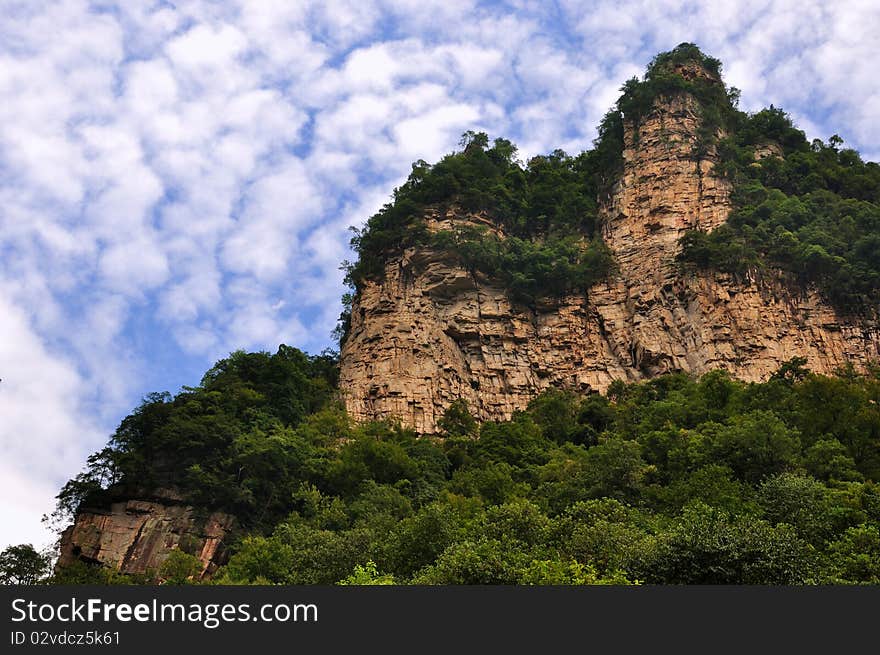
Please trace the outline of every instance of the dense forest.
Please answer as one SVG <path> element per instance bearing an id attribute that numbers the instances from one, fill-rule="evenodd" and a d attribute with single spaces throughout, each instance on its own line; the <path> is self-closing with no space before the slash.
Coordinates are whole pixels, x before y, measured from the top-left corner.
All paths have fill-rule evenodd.
<path id="1" fill-rule="evenodd" d="M 282 345 L 275 354 L 235 352 L 208 370 L 198 386 L 147 396 L 59 495 L 56 519 L 64 524 L 80 507 L 99 506 L 169 486 L 200 508 L 226 510 L 240 520 L 228 563 L 210 582 L 229 584 L 779 584 L 880 583 L 880 366 L 859 374 L 846 368 L 831 377 L 813 374 L 795 357 L 764 383 L 741 383 L 716 370 L 699 378 L 676 372 L 634 385 L 616 381 L 605 394 L 580 395 L 551 388 L 507 422 L 477 422 L 461 400 L 445 412 L 439 435 L 421 436 L 392 421 L 354 423 L 340 406 L 336 352 L 312 356 Z M 840 138 L 810 142 L 777 107 L 749 114 L 736 109 L 738 92 L 720 82 L 720 64 L 688 43 L 653 59 L 644 78 L 627 81 L 617 104 L 603 119 L 593 148 L 573 157 L 561 151 L 519 162 L 512 142 L 469 131 L 460 148 L 433 165 L 416 161 L 409 178 L 351 240 L 358 260 L 345 264 L 352 294 L 380 275 L 389 256 L 409 246 L 437 247 L 459 256 L 465 266 L 501 280 L 515 301 L 523 303 L 588 287 L 614 273 L 614 260 L 599 236 L 600 203 L 621 170 L 624 135 L 665 95 L 687 92 L 696 98 L 704 121 L 693 150 L 695 160 L 716 152 L 720 172 L 733 182 L 735 209 L 727 223 L 710 233 L 686 233 L 679 264 L 684 269 L 709 269 L 750 276 L 773 276 L 802 290 L 812 285 L 845 314 L 875 314 L 880 292 L 880 168 L 842 145 Z M 194 554 L 176 549 L 161 570 L 135 578 L 81 563 L 50 575 L 51 582 L 187 582 L 195 568 Z M 476 227 L 436 233 L 425 230 L 424 214 L 452 208 L 482 213 L 502 227 L 503 239 Z M 46 556 L 17 547 L 0 555 L 1 579 L 35 581 L 48 564 Z M 673 72 L 674 65 L 695 61 L 710 74 L 687 80 Z M 344 311 L 337 334 L 344 343 L 349 318 Z M 781 156 L 755 157 L 767 148 Z"/>
<path id="2" fill-rule="evenodd" d="M 814 375 L 793 359 L 765 383 L 742 383 L 717 370 L 698 379 L 674 373 L 639 384 L 615 383 L 604 396 L 548 390 L 510 421 L 476 423 L 464 403 L 454 403 L 443 417 L 441 436 L 420 436 L 392 422 L 353 423 L 334 399 L 332 356 L 308 357 L 286 346 L 276 353 L 236 353 L 210 370 L 200 385 L 175 396 L 151 396 L 119 426 L 108 447 L 90 460 L 89 470 L 66 486 L 60 497 L 63 510 L 101 502 L 149 484 L 173 481 L 195 504 L 232 511 L 243 521 L 229 561 L 212 582 L 232 584 L 526 584 L 731 583 L 764 584 L 880 583 L 880 368 L 864 376 L 843 370 L 836 378 Z M 54 582 L 149 582 L 150 575 L 135 578 L 81 564 L 59 572 Z M 159 574 L 166 580 L 185 580 L 196 558 L 176 550 Z"/>

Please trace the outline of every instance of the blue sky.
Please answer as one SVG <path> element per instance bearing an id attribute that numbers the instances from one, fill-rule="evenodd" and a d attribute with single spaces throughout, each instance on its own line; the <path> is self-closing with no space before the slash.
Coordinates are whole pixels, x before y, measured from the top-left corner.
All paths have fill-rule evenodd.
<path id="1" fill-rule="evenodd" d="M 470 128 L 513 139 L 524 157 L 560 148 L 574 153 L 590 146 L 598 122 L 627 78 L 641 73 L 653 54 L 689 40 L 723 61 L 726 81 L 742 90 L 741 107 L 751 111 L 772 103 L 789 111 L 811 138 L 838 134 L 872 160 L 880 154 L 880 89 L 876 82 L 878 2 L 752 1 L 481 2 L 449 0 L 370 0 L 315 2 L 0 0 L 0 486 L 0 544 L 52 541 L 40 522 L 61 483 L 79 471 L 87 455 L 102 445 L 123 416 L 148 392 L 195 384 L 215 360 L 237 348 L 273 350 L 283 342 L 315 353 L 330 344 L 342 289 L 339 262 L 349 257 L 347 226 L 360 224 L 386 201 L 416 159 L 435 160 L 455 147 L 461 133 Z"/>

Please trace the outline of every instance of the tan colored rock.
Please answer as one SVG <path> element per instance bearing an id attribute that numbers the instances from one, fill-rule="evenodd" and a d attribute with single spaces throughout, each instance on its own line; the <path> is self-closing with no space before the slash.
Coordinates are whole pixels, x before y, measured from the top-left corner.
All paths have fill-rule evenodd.
<path id="1" fill-rule="evenodd" d="M 341 384 L 349 413 L 360 420 L 395 417 L 422 433 L 435 433 L 437 421 L 452 402 L 463 397 L 480 420 L 505 420 L 548 386 L 557 385 L 581 391 L 605 390 L 613 380 L 635 381 L 678 369 L 700 374 L 721 367 L 743 380 L 762 381 L 793 356 L 806 356 L 811 370 L 828 374 L 848 362 L 860 367 L 880 354 L 880 333 L 876 324 L 859 324 L 841 318 L 813 289 L 796 294 L 775 280 L 736 279 L 721 274 L 681 274 L 675 263 L 679 237 L 689 229 L 712 230 L 725 221 L 731 209 L 730 184 L 713 173 L 716 157 L 711 150 L 697 161 L 694 157 L 699 116 L 693 97 L 682 94 L 662 99 L 636 129 L 626 129 L 623 174 L 602 207 L 603 236 L 620 268 L 614 279 L 578 294 L 532 308 L 514 306 L 497 282 L 465 270 L 451 253 L 410 249 L 387 263 L 383 280 L 367 282 L 353 303 L 351 330 L 341 353 Z M 464 220 L 484 224 L 487 217 L 466 217 L 452 213 L 428 218 L 429 229 L 449 229 Z"/>
<path id="2" fill-rule="evenodd" d="M 78 512 L 73 525 L 66 529 L 62 535 L 58 567 L 64 567 L 79 560 L 101 564 L 127 574 L 142 574 L 150 571 L 157 572 L 173 548 L 180 548 L 197 556 L 202 564 L 201 577 L 209 577 L 225 560 L 223 540 L 236 523 L 234 517 L 218 511 L 204 516 L 190 506 L 176 503 L 173 499 L 163 499 L 164 503 L 157 500 L 131 500 L 114 503 L 106 510 L 88 509 Z"/>

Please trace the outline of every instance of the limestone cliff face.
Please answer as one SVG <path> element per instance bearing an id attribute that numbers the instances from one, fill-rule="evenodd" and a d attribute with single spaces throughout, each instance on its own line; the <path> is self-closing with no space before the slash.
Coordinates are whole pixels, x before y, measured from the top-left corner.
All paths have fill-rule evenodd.
<path id="1" fill-rule="evenodd" d="M 98 563 L 126 574 L 140 574 L 157 571 L 173 549 L 180 548 L 198 557 L 202 564 L 201 577 L 209 577 L 225 560 L 224 538 L 235 525 L 234 517 L 220 512 L 214 512 L 207 515 L 199 514 L 193 507 L 183 504 L 172 494 L 165 494 L 165 498 L 149 500 L 129 500 L 111 504 L 108 509 L 84 509 L 77 513 L 74 524 L 65 530 L 62 536 L 58 566 L 63 567 L 80 560 L 90 563 Z"/>
<path id="2" fill-rule="evenodd" d="M 850 361 L 858 367 L 880 355 L 880 331 L 875 324 L 858 324 L 840 317 L 813 289 L 795 293 L 776 281 L 736 280 L 726 275 L 681 273 L 674 261 L 683 231 L 696 228 L 710 231 L 725 221 L 731 208 L 729 183 L 713 173 L 717 155 L 711 150 L 695 158 L 699 114 L 695 99 L 685 93 L 658 100 L 653 110 L 638 126 L 626 126 L 623 174 L 601 208 L 604 239 L 613 252 L 620 271 L 611 280 L 578 294 L 530 308 L 512 305 L 504 289 L 492 280 L 465 270 L 451 253 L 412 248 L 387 262 L 383 280 L 366 282 L 353 303 L 351 330 L 341 353 L 341 384 L 349 412 L 358 419 L 397 417 L 420 432 L 433 433 L 446 407 L 463 397 L 479 420 L 505 420 L 552 384 L 582 391 L 605 390 L 613 380 L 635 381 L 678 369 L 699 374 L 720 367 L 745 380 L 763 380 L 793 356 L 806 356 L 811 370 L 827 373 Z M 427 218 L 431 229 L 447 229 L 462 221 L 485 223 L 486 217 L 449 214 Z M 767 147 L 760 156 L 778 156 L 778 149 Z M 685 76 L 701 73 L 687 68 L 679 72 Z"/>

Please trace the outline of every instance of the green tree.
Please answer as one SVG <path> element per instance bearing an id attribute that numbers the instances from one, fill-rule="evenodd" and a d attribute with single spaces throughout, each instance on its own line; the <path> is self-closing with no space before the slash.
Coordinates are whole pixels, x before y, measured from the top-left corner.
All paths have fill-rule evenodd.
<path id="1" fill-rule="evenodd" d="M 518 584 L 533 585 L 626 585 L 633 584 L 622 572 L 615 572 L 607 577 L 602 577 L 591 567 L 575 561 L 567 562 L 560 560 L 533 560 L 520 574 Z"/>
<path id="2" fill-rule="evenodd" d="M 840 481 L 857 481 L 864 478 L 857 468 L 856 462 L 849 455 L 845 446 L 839 440 L 831 438 L 817 441 L 804 452 L 804 464 L 811 475 L 820 480 L 827 481 L 835 480 Z"/>
<path id="3" fill-rule="evenodd" d="M 521 544 L 506 542 L 496 539 L 481 538 L 477 540 L 466 540 L 454 543 L 441 553 L 435 563 L 420 572 L 413 580 L 415 584 L 454 584 L 458 585 L 491 584 L 517 584 L 533 559 L 530 549 L 524 549 Z"/>
<path id="4" fill-rule="evenodd" d="M 217 581 L 235 584 L 286 584 L 289 578 L 294 554 L 292 546 L 275 537 L 249 536 L 244 538 L 237 552 L 233 554 L 219 576 Z"/>
<path id="5" fill-rule="evenodd" d="M 880 531 L 876 525 L 862 525 L 849 528 L 840 538 L 829 546 L 829 581 L 836 583 L 880 584 Z"/>
<path id="6" fill-rule="evenodd" d="M 479 503 L 454 503 L 436 501 L 422 508 L 416 514 L 399 522 L 385 540 L 383 550 L 384 570 L 390 570 L 395 576 L 410 577 L 417 571 L 433 563 L 440 554 L 453 543 L 464 537 L 468 522 L 478 510 Z"/>
<path id="7" fill-rule="evenodd" d="M 713 430 L 710 437 L 715 457 L 729 465 L 737 475 L 749 482 L 756 482 L 767 476 L 793 469 L 798 463 L 800 448 L 799 436 L 774 414 L 766 411 L 753 411 L 730 418 L 725 425 Z"/>
<path id="8" fill-rule="evenodd" d="M 588 450 L 584 462 L 584 466 L 580 479 L 590 497 L 608 496 L 623 501 L 637 499 L 643 488 L 646 476 L 653 469 L 642 458 L 640 445 L 636 442 L 617 438 L 610 438 Z"/>
<path id="9" fill-rule="evenodd" d="M 48 554 L 39 552 L 30 544 L 21 544 L 7 547 L 0 554 L 0 584 L 7 585 L 33 585 L 41 582 L 48 576 L 51 558 Z"/>
<path id="10" fill-rule="evenodd" d="M 732 517 L 722 511 L 696 502 L 687 508 L 668 530 L 658 535 L 655 549 L 647 558 L 639 577 L 647 582 L 668 584 L 805 584 L 814 574 L 815 554 L 809 544 L 797 537 L 793 528 L 785 525 L 774 527 L 751 516 Z"/>
<path id="11" fill-rule="evenodd" d="M 635 509 L 611 498 L 603 498 L 579 502 L 569 507 L 555 522 L 561 552 L 580 562 L 595 568 L 602 575 L 613 575 L 618 571 L 636 570 L 653 548 L 654 538 L 651 533 L 651 519 Z"/>
<path id="12" fill-rule="evenodd" d="M 529 403 L 528 410 L 533 419 L 541 429 L 543 435 L 546 439 L 560 443 L 571 440 L 572 435 L 578 427 L 577 421 L 580 399 L 577 395 L 570 392 L 550 388 L 538 396 Z"/>
<path id="13" fill-rule="evenodd" d="M 393 576 L 379 574 L 376 564 L 371 560 L 362 566 L 360 565 L 355 566 L 353 573 L 347 577 L 341 580 L 336 584 L 346 586 L 376 586 L 391 585 L 395 584 Z"/>

